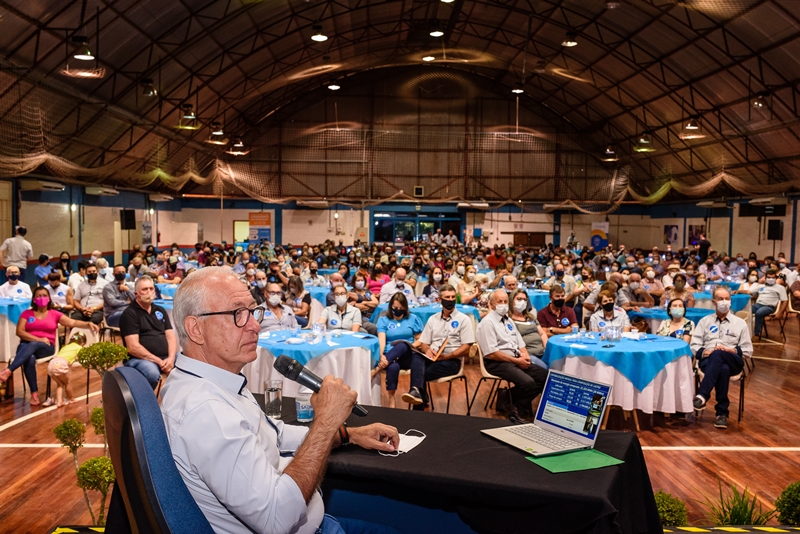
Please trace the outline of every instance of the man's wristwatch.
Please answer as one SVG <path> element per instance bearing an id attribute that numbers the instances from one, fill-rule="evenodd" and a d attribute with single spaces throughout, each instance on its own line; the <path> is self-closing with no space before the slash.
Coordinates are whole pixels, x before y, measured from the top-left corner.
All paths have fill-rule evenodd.
<path id="1" fill-rule="evenodd" d="M 549 327 L 549 333 L 552 334 L 553 334 L 553 327 Z"/>

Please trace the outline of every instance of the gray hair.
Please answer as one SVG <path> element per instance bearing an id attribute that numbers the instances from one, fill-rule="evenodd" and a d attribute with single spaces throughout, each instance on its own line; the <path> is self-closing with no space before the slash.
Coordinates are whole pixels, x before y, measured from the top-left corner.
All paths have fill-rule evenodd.
<path id="1" fill-rule="evenodd" d="M 108 267 L 108 263 L 106 259 L 101 257 L 96 260 L 95 264 L 98 268 L 99 269 L 107 268 Z"/>
<path id="2" fill-rule="evenodd" d="M 222 279 L 230 277 L 238 281 L 238 277 L 234 274 L 230 268 L 222 267 L 205 267 L 194 272 L 181 282 L 173 300 L 173 326 L 177 333 L 180 346 L 185 348 L 189 343 L 189 338 L 184 327 L 185 318 L 205 312 L 207 298 L 214 293 L 210 291 L 212 282 L 205 279 Z"/>
<path id="3" fill-rule="evenodd" d="M 142 282 L 147 281 L 151 282 L 155 287 L 155 282 L 153 278 L 146 274 L 139 277 L 137 278 L 134 284 L 134 292 L 138 292 L 139 287 Z"/>

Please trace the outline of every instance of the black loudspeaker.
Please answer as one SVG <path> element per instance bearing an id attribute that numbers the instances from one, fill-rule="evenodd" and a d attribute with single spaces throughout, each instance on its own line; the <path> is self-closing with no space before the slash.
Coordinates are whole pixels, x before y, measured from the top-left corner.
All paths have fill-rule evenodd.
<path id="1" fill-rule="evenodd" d="M 121 230 L 136 230 L 135 210 L 124 210 L 120 210 L 120 216 Z"/>
<path id="2" fill-rule="evenodd" d="M 768 240 L 783 240 L 783 221 L 779 220 L 768 220 Z"/>

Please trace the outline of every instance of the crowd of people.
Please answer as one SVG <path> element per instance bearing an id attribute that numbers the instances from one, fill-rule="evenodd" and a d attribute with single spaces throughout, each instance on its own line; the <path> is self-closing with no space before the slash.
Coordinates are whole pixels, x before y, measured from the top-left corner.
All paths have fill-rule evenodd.
<path id="1" fill-rule="evenodd" d="M 98 250 L 74 266 L 65 250 L 52 265 L 48 256 L 40 256 L 36 274 L 41 291 L 34 291 L 20 279 L 18 266 L 7 266 L 7 282 L 0 287 L 0 296 L 32 297 L 32 313 L 47 307 L 69 320 L 120 328 L 132 357 L 129 364 L 141 370 L 155 388 L 161 374 L 170 371 L 178 347 L 165 311 L 151 302 L 159 296 L 159 284 L 179 284 L 197 268 L 213 266 L 229 269 L 249 290 L 256 304 L 264 308 L 262 330 L 310 327 L 312 298 L 308 288 L 325 288 L 324 311 L 314 320 L 328 329 L 362 330 L 380 338 L 380 360 L 375 372 L 384 370 L 390 406 L 394 406 L 399 370 L 411 370 L 411 387 L 401 398 L 421 410 L 428 403 L 424 382 L 457 373 L 461 358 L 476 353 L 479 346 L 488 371 L 515 384 L 498 402 L 512 419 L 527 417 L 547 375 L 542 358 L 549 336 L 569 334 L 581 328 L 599 332 L 609 326 L 647 331 L 647 324 L 629 313 L 660 305 L 668 315 L 654 334 L 683 338 L 698 353 L 704 332 L 684 316 L 699 292 L 711 292 L 718 319 L 736 323 L 739 318 L 730 313 L 730 294 L 722 282 L 739 282 L 737 292 L 752 295 L 755 336 L 760 335 L 765 320 L 779 320 L 788 312 L 788 298 L 800 299 L 800 268 L 789 269 L 785 256 L 759 258 L 753 253 L 731 255 L 715 251 L 704 237 L 697 246 L 663 250 L 607 246 L 600 250 L 584 248 L 464 245 L 453 236 L 437 233 L 431 241 L 396 244 L 325 242 L 320 244 L 278 245 L 266 242 L 237 250 L 233 246 L 199 242 L 188 255 L 177 244 L 160 251 L 151 246 L 134 248 L 127 264 L 110 266 Z M 11 367 L 27 366 L 50 353 L 43 340 L 22 334 L 23 343 Z M 736 374 L 742 355 L 747 356 L 749 339 L 741 341 L 737 362 L 712 350 L 698 358 L 702 368 L 719 359 L 727 364 L 727 375 Z M 411 312 L 415 306 L 433 303 L 443 307 L 424 324 Z M 528 292 L 531 288 L 548 291 L 550 302 L 539 310 L 532 305 Z M 457 305 L 474 307 L 481 319 L 476 332 Z M 722 387 L 713 363 L 705 382 Z M 726 402 L 717 402 L 717 416 L 727 417 Z M 711 391 L 706 387 L 697 392 L 703 406 Z M 46 298 L 48 302 L 40 306 L 34 302 Z"/>

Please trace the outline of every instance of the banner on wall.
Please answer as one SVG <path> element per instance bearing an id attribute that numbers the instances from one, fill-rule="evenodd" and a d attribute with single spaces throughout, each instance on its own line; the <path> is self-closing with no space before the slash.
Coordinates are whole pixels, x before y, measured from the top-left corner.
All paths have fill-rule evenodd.
<path id="1" fill-rule="evenodd" d="M 248 214 L 249 228 L 249 237 L 248 239 L 251 244 L 257 245 L 263 241 L 271 241 L 271 212 L 252 212 Z"/>
<path id="2" fill-rule="evenodd" d="M 141 221 L 142 239 L 142 245 L 153 245 L 152 238 L 152 233 L 153 227 L 151 221 Z"/>
<path id="3" fill-rule="evenodd" d="M 595 251 L 606 247 L 608 244 L 609 222 L 593 222 L 591 228 L 590 242 Z"/>
<path id="4" fill-rule="evenodd" d="M 677 243 L 678 239 L 678 225 L 664 225 L 664 244 L 671 245 Z"/>

